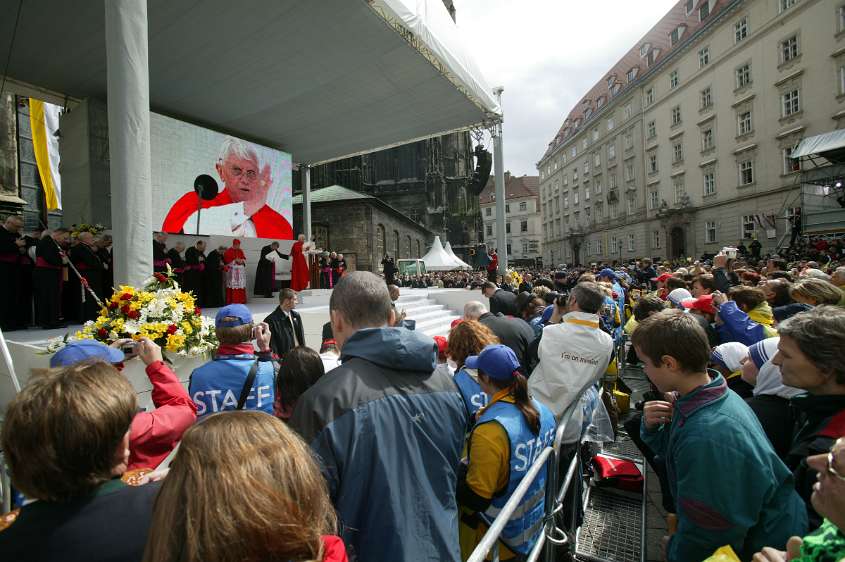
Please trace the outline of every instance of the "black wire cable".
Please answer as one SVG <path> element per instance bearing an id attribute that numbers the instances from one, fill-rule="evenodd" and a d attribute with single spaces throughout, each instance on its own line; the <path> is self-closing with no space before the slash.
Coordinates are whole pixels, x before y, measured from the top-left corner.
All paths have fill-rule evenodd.
<path id="1" fill-rule="evenodd" d="M 11 36 L 8 52 L 4 67 L 2 81 L 0 84 L 0 100 L 1 100 L 4 92 L 6 80 L 7 77 L 12 55 L 14 43 L 19 24 L 20 17 L 22 10 L 23 0 L 19 0 L 19 3 L 15 20 L 15 22 Z"/>

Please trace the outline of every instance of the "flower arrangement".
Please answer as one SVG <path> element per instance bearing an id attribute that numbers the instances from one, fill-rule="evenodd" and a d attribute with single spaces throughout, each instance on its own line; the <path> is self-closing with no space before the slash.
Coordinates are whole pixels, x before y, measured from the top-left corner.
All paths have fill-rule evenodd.
<path id="1" fill-rule="evenodd" d="M 119 339 L 128 338 L 134 339 L 149 338 L 167 351 L 185 356 L 194 356 L 208 353 L 216 349 L 218 343 L 216 338 L 213 319 L 202 316 L 191 293 L 181 291 L 168 266 L 167 273 L 156 273 L 146 281 L 142 290 L 128 285 L 120 286 L 104 304 L 96 321 L 89 321 L 69 339 L 93 339 L 109 344 Z M 67 338 L 57 338 L 49 343 L 47 351 L 54 352 L 64 346 Z"/>
<path id="2" fill-rule="evenodd" d="M 71 225 L 70 229 L 72 237 L 78 237 L 79 233 L 88 232 L 96 236 L 102 233 L 106 230 L 106 227 L 101 224 L 92 224 L 82 223 L 80 224 L 75 224 Z"/>

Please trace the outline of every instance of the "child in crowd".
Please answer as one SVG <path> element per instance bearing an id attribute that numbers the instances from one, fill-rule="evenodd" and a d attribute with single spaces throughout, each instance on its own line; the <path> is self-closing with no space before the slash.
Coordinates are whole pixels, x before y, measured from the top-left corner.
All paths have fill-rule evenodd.
<path id="1" fill-rule="evenodd" d="M 710 353 L 706 335 L 694 318 L 676 309 L 658 313 L 644 320 L 633 334 L 632 342 L 649 378 L 661 392 L 675 392 L 675 402 L 656 401 L 646 402 L 641 430 L 642 440 L 666 462 L 671 490 L 677 506 L 678 528 L 674 535 L 664 538 L 665 557 L 668 562 L 686 562 L 705 559 L 719 547 L 729 544 L 745 561 L 766 545 L 784 546 L 791 535 L 802 535 L 807 527 L 806 509 L 795 490 L 791 472 L 778 457 L 753 412 L 738 395 L 728 390 L 725 379 L 718 373 L 712 379 L 706 368 Z M 731 477 L 713 478 L 714 469 Z"/>

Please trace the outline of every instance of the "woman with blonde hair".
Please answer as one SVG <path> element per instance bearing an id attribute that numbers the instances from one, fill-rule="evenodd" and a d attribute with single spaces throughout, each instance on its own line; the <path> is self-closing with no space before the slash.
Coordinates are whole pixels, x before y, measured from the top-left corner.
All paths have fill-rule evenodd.
<path id="1" fill-rule="evenodd" d="M 347 558 L 343 543 L 335 535 L 337 524 L 335 512 L 328 495 L 325 482 L 309 449 L 301 439 L 281 421 L 262 412 L 236 411 L 212 415 L 186 432 L 157 498 L 144 558 L 145 562 L 228 562 L 281 560 L 300 561 L 346 562 Z"/>
<path id="2" fill-rule="evenodd" d="M 448 346 L 448 354 L 450 359 L 456 363 L 456 371 L 454 380 L 464 400 L 468 412 L 472 420 L 479 409 L 487 404 L 487 396 L 479 385 L 476 372 L 465 367 L 466 357 L 477 355 L 487 345 L 500 343 L 498 337 L 486 326 L 475 320 L 467 320 L 454 326 L 449 333 Z"/>
<path id="3" fill-rule="evenodd" d="M 830 282 L 820 279 L 808 277 L 803 279 L 793 285 L 790 292 L 791 298 L 797 302 L 813 306 L 823 305 L 827 304 L 832 305 L 837 305 L 842 298 L 843 294 L 841 290 Z"/>

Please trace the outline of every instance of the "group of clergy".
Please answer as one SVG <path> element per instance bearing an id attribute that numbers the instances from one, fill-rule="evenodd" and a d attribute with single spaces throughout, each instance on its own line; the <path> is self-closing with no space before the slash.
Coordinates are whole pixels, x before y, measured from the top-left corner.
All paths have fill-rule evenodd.
<path id="1" fill-rule="evenodd" d="M 234 241 L 231 248 L 221 246 L 206 253 L 206 242 L 200 239 L 192 246 L 186 248 L 182 242 L 176 242 L 171 248 L 167 247 L 168 234 L 164 233 L 156 233 L 153 242 L 153 258 L 154 272 L 165 272 L 169 266 L 183 291 L 190 292 L 194 295 L 198 307 L 206 308 L 220 307 L 232 302 L 245 302 L 245 293 L 237 295 L 224 280 L 228 281 L 227 270 L 245 264 L 245 259 L 238 240 Z"/>
<path id="2" fill-rule="evenodd" d="M 108 297 L 112 294 L 113 275 L 112 240 L 110 235 L 96 235 L 90 232 L 71 233 L 68 229 L 38 230 L 25 235 L 23 217 L 10 214 L 0 226 L 0 329 L 7 331 L 27 328 L 33 325 L 46 329 L 51 329 L 95 319 L 101 309 L 97 301 Z"/>

